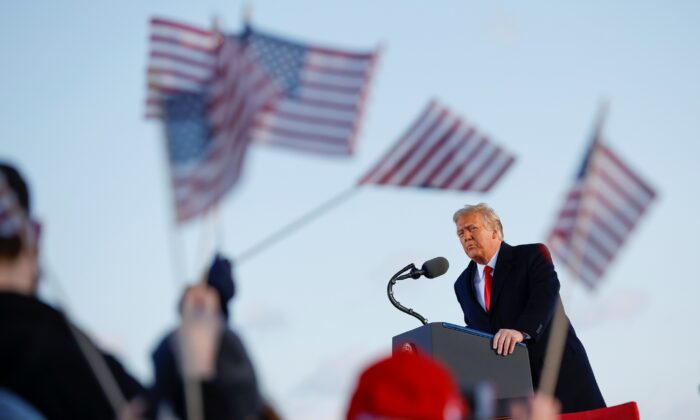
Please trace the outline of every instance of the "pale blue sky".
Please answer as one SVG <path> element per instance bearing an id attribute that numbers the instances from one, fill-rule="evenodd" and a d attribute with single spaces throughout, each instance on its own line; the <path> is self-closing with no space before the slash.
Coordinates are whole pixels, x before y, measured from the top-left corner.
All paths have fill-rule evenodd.
<path id="1" fill-rule="evenodd" d="M 384 46 L 355 158 L 348 160 L 327 159 L 256 146 L 250 154 L 243 181 L 221 207 L 224 252 L 234 256 L 290 221 L 350 186 L 393 142 L 431 98 L 437 98 L 517 155 L 517 162 L 489 195 L 366 187 L 322 218 L 237 268 L 239 291 L 233 307 L 234 322 L 249 346 L 267 393 L 287 417 L 294 419 L 327 419 L 341 416 L 358 371 L 372 358 L 389 350 L 391 336 L 418 326 L 416 320 L 393 309 L 385 295 L 386 281 L 398 268 L 443 254 L 453 267 L 439 280 L 398 284 L 396 297 L 433 321 L 462 322 L 461 311 L 453 296 L 452 283 L 467 262 L 455 237 L 450 215 L 464 203 L 491 202 L 504 220 L 506 240 L 515 244 L 543 240 L 582 157 L 600 100 L 609 99 L 610 112 L 605 132 L 609 144 L 658 191 L 659 197 L 610 268 L 605 283 L 594 294 L 581 289 L 562 267 L 559 271 L 566 308 L 586 347 L 604 395 L 610 404 L 638 400 L 643 418 L 662 419 L 700 411 L 700 361 L 697 357 L 700 283 L 693 263 L 700 253 L 698 211 L 700 116 L 700 4 L 691 1 L 493 2 L 459 1 L 352 2 L 254 0 L 252 21 L 264 29 L 310 41 L 358 50 Z M 175 232 L 172 228 L 160 126 L 142 119 L 147 49 L 147 21 L 153 14 L 207 27 L 216 13 L 227 31 L 240 29 L 242 3 L 166 1 L 122 3 L 24 1 L 4 4 L 0 19 L 1 91 L 0 157 L 15 161 L 31 180 L 38 216 L 45 222 L 44 258 L 52 274 L 46 281 L 48 298 L 57 295 L 52 283 L 60 282 L 74 319 L 121 354 L 128 366 L 146 381 L 150 376 L 149 352 L 161 333 L 174 324 L 178 281 L 193 277 L 209 248 L 198 245 L 207 227 L 197 222 Z M 184 274 L 174 278 L 169 243 L 172 236 L 184 249 Z"/>

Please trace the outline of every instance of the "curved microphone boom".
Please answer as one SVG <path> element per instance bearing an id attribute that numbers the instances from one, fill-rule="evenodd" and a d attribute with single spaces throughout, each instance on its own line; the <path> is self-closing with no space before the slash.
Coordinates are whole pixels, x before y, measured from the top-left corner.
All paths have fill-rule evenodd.
<path id="1" fill-rule="evenodd" d="M 427 261 L 422 265 L 421 269 L 417 269 L 414 264 L 409 264 L 394 275 L 389 282 L 387 289 L 387 294 L 390 301 L 397 309 L 419 319 L 424 325 L 428 323 L 427 319 L 422 316 L 410 308 L 407 308 L 400 304 L 393 296 L 393 285 L 399 280 L 403 280 L 408 278 L 417 279 L 424 275 L 427 278 L 434 278 L 442 275 L 449 269 L 449 261 L 443 257 L 437 257 Z M 410 271 L 403 275 L 406 271 Z"/>

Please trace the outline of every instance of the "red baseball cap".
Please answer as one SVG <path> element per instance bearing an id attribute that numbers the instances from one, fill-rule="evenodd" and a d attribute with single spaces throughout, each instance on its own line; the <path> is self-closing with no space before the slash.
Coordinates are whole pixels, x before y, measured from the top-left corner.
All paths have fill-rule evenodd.
<path id="1" fill-rule="evenodd" d="M 347 416 L 347 420 L 411 419 L 418 420 L 462 420 L 468 412 L 468 407 L 463 400 L 459 389 L 451 375 L 443 366 L 426 356 L 401 352 L 381 360 L 367 368 L 361 375 L 351 400 Z"/>

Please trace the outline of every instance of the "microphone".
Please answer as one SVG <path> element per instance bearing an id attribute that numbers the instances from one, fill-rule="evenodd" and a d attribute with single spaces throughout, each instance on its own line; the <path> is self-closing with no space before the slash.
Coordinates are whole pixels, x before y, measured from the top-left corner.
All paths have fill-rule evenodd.
<path id="1" fill-rule="evenodd" d="M 449 267 L 449 263 L 447 259 L 443 257 L 437 257 L 432 259 L 425 262 L 422 266 L 420 270 L 425 277 L 430 279 L 433 278 L 438 277 L 446 273 Z"/>
<path id="2" fill-rule="evenodd" d="M 443 275 L 449 269 L 449 263 L 447 259 L 443 257 L 437 257 L 425 262 L 420 269 L 411 266 L 411 271 L 407 274 L 398 277 L 397 280 L 400 280 L 410 278 L 417 279 L 423 276 L 430 279 Z"/>
<path id="3" fill-rule="evenodd" d="M 449 263 L 447 259 L 443 257 L 437 257 L 427 261 L 422 265 L 421 269 L 417 269 L 414 264 L 409 264 L 394 275 L 390 280 L 387 286 L 387 294 L 390 301 L 397 309 L 414 317 L 421 321 L 425 326 L 429 321 L 418 313 L 413 310 L 402 305 L 394 298 L 393 287 L 397 281 L 409 278 L 417 279 L 424 275 L 427 278 L 434 278 L 442 275 L 449 269 Z M 410 270 L 408 274 L 400 274 Z"/>

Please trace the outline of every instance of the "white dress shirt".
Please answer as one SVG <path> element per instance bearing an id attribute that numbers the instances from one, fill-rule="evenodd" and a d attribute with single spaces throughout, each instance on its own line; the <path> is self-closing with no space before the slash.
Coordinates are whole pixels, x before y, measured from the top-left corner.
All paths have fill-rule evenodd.
<path id="1" fill-rule="evenodd" d="M 484 268 L 487 266 L 477 263 L 477 269 L 476 269 L 473 281 L 475 293 L 478 301 L 481 306 L 486 310 L 484 299 L 485 280 L 484 275 Z M 492 270 L 492 281 L 495 274 L 495 270 L 497 258 L 500 250 L 499 248 L 490 260 L 487 265 L 491 267 L 493 271 Z"/>

